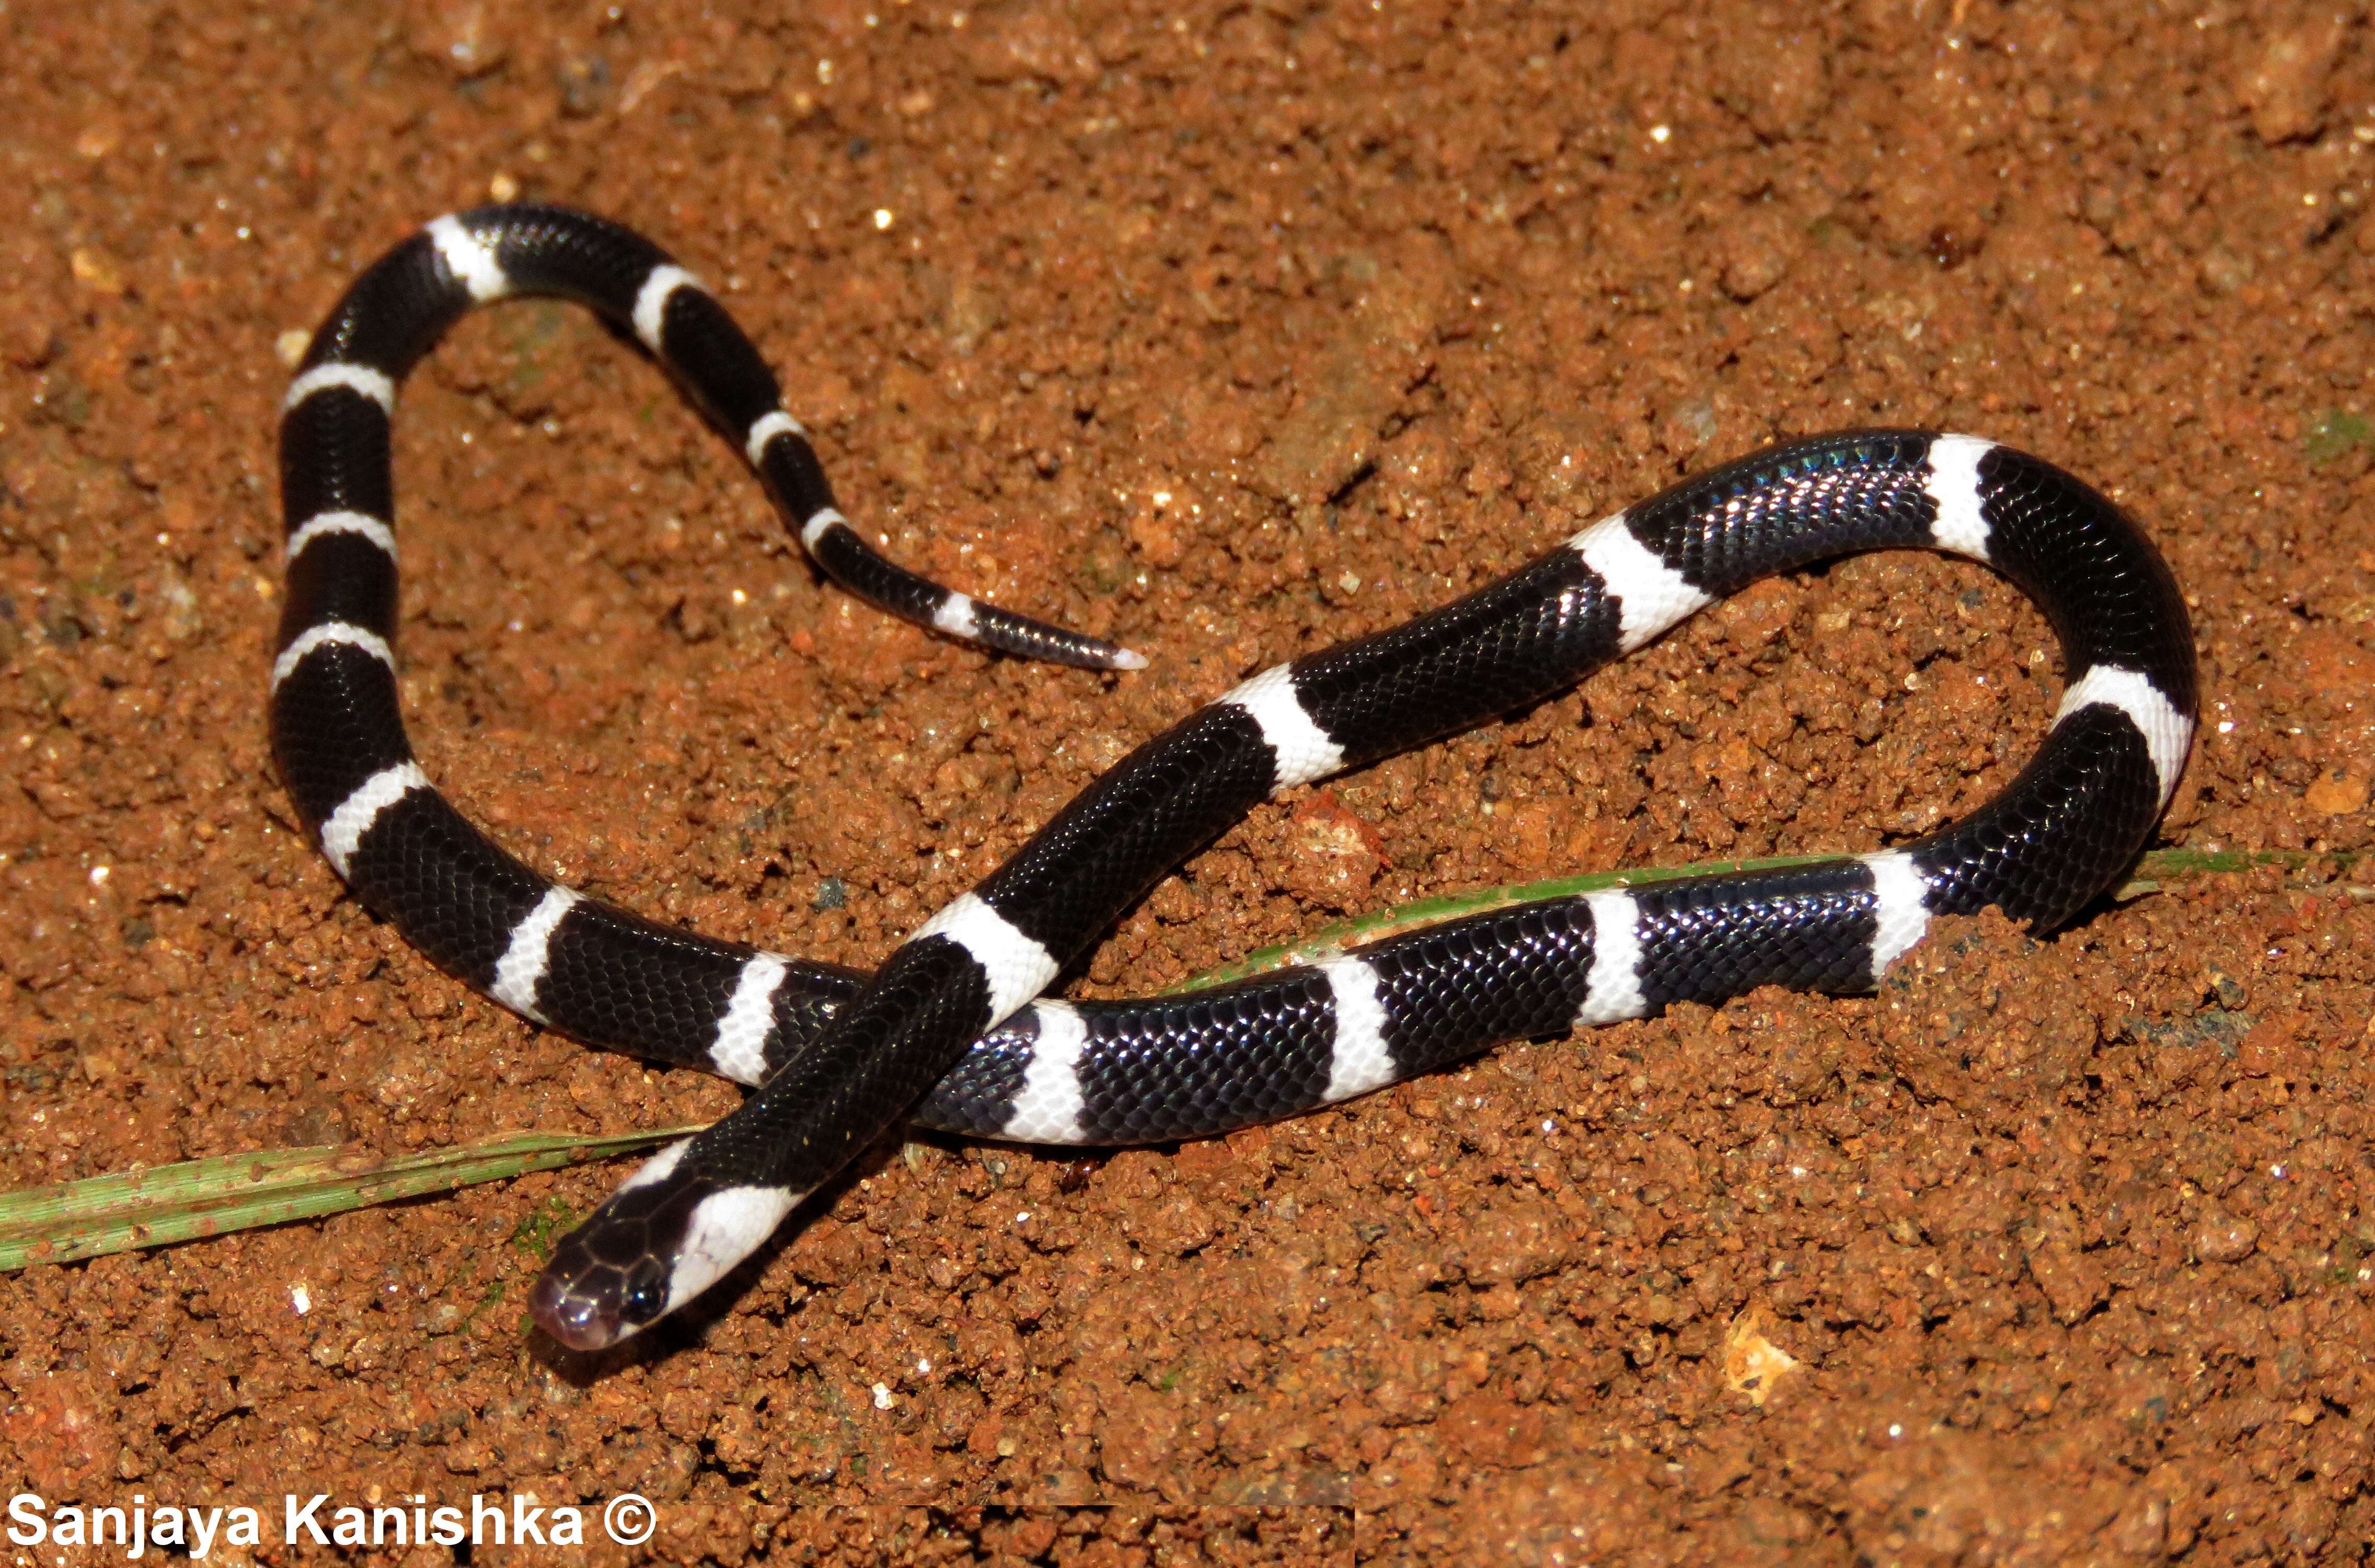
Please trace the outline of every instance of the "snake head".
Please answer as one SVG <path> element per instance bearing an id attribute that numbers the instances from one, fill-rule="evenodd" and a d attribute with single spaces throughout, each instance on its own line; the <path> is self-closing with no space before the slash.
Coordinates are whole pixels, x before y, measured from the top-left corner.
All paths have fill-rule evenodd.
<path id="1" fill-rule="evenodd" d="M 801 1196 L 784 1188 L 725 1185 L 683 1165 L 688 1144 L 679 1142 L 653 1158 L 588 1220 L 562 1239 L 531 1292 L 529 1306 L 534 1320 L 561 1344 L 577 1351 L 600 1350 L 642 1330 L 714 1283 L 772 1232 Z"/>

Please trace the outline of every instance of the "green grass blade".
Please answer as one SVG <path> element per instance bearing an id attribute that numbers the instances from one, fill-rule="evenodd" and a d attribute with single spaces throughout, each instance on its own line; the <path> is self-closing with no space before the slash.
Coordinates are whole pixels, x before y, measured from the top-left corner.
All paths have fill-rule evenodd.
<path id="1" fill-rule="evenodd" d="M 222 1156 L 0 1195 L 0 1270 L 172 1244 L 357 1208 L 640 1149 L 696 1129 L 680 1127 L 650 1132 L 590 1137 L 518 1133 L 468 1145 L 379 1160 L 336 1145 Z"/>
<path id="2" fill-rule="evenodd" d="M 1516 904 L 1700 876 L 1784 868 L 1835 860 L 1837 855 L 1823 855 L 1698 863 L 1685 866 L 1593 872 L 1517 885 L 1505 885 L 1422 900 L 1331 924 L 1297 941 L 1261 949 L 1165 988 L 1165 996 L 1204 989 L 1293 964 L 1314 964 L 1340 956 L 1346 949 L 1384 938 L 1400 931 Z"/>
<path id="3" fill-rule="evenodd" d="M 1267 948 L 1166 987 L 1164 995 L 1174 995 L 1209 988 L 1293 964 L 1325 962 L 1351 949 L 1399 932 L 1510 905 L 1697 877 L 1802 867 L 1836 860 L 1837 855 L 1767 857 L 1588 873 L 1516 885 L 1507 885 L 1436 897 L 1332 923 L 1294 942 Z M 2235 874 L 2270 864 L 2298 870 L 2314 861 L 2327 861 L 2345 872 L 2369 856 L 2368 853 L 2175 849 L 2154 851 L 2141 857 L 2133 876 L 2109 895 L 2121 902 L 2158 890 L 2163 881 L 2206 874 Z"/>

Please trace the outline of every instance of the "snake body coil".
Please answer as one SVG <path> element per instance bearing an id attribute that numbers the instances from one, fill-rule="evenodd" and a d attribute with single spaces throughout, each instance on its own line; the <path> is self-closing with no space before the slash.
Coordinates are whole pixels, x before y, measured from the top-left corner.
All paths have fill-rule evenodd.
<path id="1" fill-rule="evenodd" d="M 636 334 L 751 462 L 827 574 L 889 611 L 993 648 L 1100 668 L 1137 668 L 1136 654 L 943 590 L 875 555 L 846 523 L 757 352 L 694 277 L 632 231 L 555 207 L 501 206 L 440 218 L 363 273 L 316 335 L 286 399 L 281 437 L 289 589 L 271 681 L 274 747 L 290 792 L 338 874 L 431 960 L 516 1012 L 591 1043 L 717 1072 L 757 1088 L 738 1112 L 653 1158 L 560 1247 L 531 1298 L 536 1318 L 566 1345 L 597 1348 L 638 1330 L 715 1281 L 893 1120 L 1032 1142 L 1108 1143 L 1197 1137 L 1342 1100 L 1507 1040 L 1650 1014 L 1676 1000 L 1718 1001 L 1766 983 L 1836 993 L 1868 990 L 1938 915 L 1996 907 L 2043 928 L 2069 921 L 2135 856 L 2176 787 L 2197 713 L 2193 648 L 2180 595 L 2157 553 L 2114 504 L 2046 462 L 1973 437 L 1874 430 L 1796 442 L 1729 464 L 1593 525 L 1499 582 L 1405 624 L 1262 672 L 1139 748 L 1066 807 L 989 878 L 919 927 L 874 976 L 665 927 L 561 888 L 494 846 L 435 791 L 414 760 L 402 724 L 392 655 L 396 582 L 388 424 L 397 382 L 473 303 L 529 292 L 573 297 Z M 1267 797 L 1545 698 L 1757 578 L 1858 550 L 1932 548 L 1987 562 L 2041 605 L 2064 645 L 2066 694 L 2037 757 L 2003 793 L 1967 819 L 1896 850 L 1780 870 L 1707 877 L 1495 910 L 1208 992 L 1123 1004 L 1034 1000 L 1150 885 Z"/>

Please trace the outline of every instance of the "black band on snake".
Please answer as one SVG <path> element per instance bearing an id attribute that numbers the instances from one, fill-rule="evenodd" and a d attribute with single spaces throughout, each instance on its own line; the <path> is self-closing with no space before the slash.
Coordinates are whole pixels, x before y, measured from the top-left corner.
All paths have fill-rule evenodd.
<path id="1" fill-rule="evenodd" d="M 810 448 L 755 349 L 698 282 L 644 238 L 597 218 L 550 207 L 501 206 L 439 219 L 361 275 L 316 335 L 287 398 L 281 429 L 289 589 L 271 681 L 274 747 L 289 788 L 335 869 L 431 960 L 518 1013 L 589 1043 L 716 1072 L 757 1087 L 738 1111 L 652 1159 L 560 1246 L 531 1297 L 536 1319 L 565 1345 L 596 1349 L 639 1330 L 715 1281 L 894 1121 L 1038 1143 L 1113 1143 L 1195 1138 L 1341 1101 L 1507 1041 L 1654 1013 L 1673 1000 L 1716 1002 L 1767 983 L 1831 993 L 1866 992 L 1937 916 L 1995 906 L 2042 929 L 2067 922 L 2110 884 L 2145 844 L 2183 768 L 2198 705 L 2191 631 L 2175 582 L 2140 530 L 2103 496 L 2043 461 L 1971 436 L 1874 430 L 1798 441 L 1729 464 L 1593 525 L 1492 585 L 1404 624 L 1262 672 L 1138 748 L 1071 802 L 991 876 L 919 927 L 873 976 L 668 928 L 568 890 L 499 849 L 439 796 L 414 760 L 402 723 L 391 646 L 397 611 L 388 421 L 401 376 L 471 304 L 517 294 L 562 294 L 632 330 L 750 461 L 828 576 L 893 613 L 999 650 L 1106 669 L 1138 667 L 1137 655 L 939 588 L 872 553 L 840 514 Z M 1268 797 L 1543 699 L 1756 579 L 1859 550 L 1932 548 L 1988 563 L 2040 604 L 2063 644 L 2066 694 L 2038 754 L 2005 791 L 1966 820 L 1894 850 L 1782 870 L 1707 877 L 1495 910 L 1223 987 L 1150 1001 L 1069 1004 L 1034 998 L 1151 885 Z"/>

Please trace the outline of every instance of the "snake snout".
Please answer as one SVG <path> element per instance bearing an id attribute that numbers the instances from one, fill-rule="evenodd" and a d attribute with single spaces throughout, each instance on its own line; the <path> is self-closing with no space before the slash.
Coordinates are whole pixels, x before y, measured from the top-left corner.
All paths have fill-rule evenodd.
<path id="1" fill-rule="evenodd" d="M 531 1293 L 529 1307 L 534 1321 L 557 1341 L 574 1351 L 599 1350 L 616 1342 L 628 1332 L 617 1311 L 616 1298 L 608 1292 L 587 1289 L 585 1280 L 566 1278 L 549 1269 L 538 1278 Z"/>
<path id="2" fill-rule="evenodd" d="M 632 1315 L 632 1304 L 638 1292 L 614 1270 L 597 1267 L 588 1273 L 564 1273 L 558 1257 L 554 1266 L 539 1277 L 531 1293 L 529 1307 L 534 1320 L 556 1340 L 572 1350 L 587 1351 L 604 1350 L 637 1332 L 656 1311 L 640 1322 Z"/>

